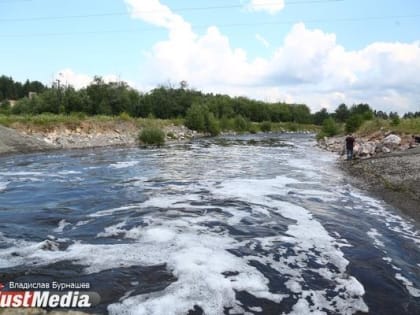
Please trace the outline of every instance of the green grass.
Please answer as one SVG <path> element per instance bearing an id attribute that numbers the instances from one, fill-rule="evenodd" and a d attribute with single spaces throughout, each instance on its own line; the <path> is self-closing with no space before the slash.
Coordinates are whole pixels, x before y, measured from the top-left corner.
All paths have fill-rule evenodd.
<path id="1" fill-rule="evenodd" d="M 409 119 L 401 119 L 398 125 L 393 125 L 391 120 L 378 119 L 374 119 L 369 121 L 365 121 L 359 129 L 357 133 L 361 135 L 367 135 L 380 130 L 389 131 L 400 134 L 420 134 L 420 118 L 413 118 Z"/>

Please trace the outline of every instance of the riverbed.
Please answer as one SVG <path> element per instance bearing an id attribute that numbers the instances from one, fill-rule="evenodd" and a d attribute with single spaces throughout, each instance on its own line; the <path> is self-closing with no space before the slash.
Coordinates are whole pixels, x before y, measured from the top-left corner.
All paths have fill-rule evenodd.
<path id="1" fill-rule="evenodd" d="M 69 281 L 90 282 L 92 289 L 101 296 L 101 303 L 86 311 L 100 313 L 123 314 L 416 314 L 420 308 L 420 225 L 398 210 L 355 186 L 338 167 L 334 155 L 316 148 L 313 135 L 283 134 L 262 134 L 199 139 L 189 143 L 173 144 L 160 148 L 106 148 L 59 151 L 0 157 L 0 272 L 4 285 L 11 281 Z"/>

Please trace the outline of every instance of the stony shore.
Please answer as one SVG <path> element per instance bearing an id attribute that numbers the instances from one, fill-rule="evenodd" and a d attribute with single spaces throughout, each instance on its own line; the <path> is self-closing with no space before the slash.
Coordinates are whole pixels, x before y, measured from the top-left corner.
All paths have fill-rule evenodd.
<path id="1" fill-rule="evenodd" d="M 356 138 L 355 153 L 355 159 L 351 161 L 346 161 L 344 153 L 344 137 L 336 137 L 320 140 L 319 145 L 323 148 L 338 154 L 338 164 L 343 171 L 350 175 L 350 179 L 354 182 L 356 186 L 369 191 L 379 198 L 399 209 L 404 213 L 420 222 L 420 144 L 414 144 L 410 135 L 398 135 L 377 132 L 377 133 L 363 137 Z"/>
<path id="2" fill-rule="evenodd" d="M 61 126 L 45 129 L 32 129 L 28 127 L 19 127 L 13 129 L 0 126 L 0 154 L 26 153 L 30 152 L 51 150 L 58 149 L 77 149 L 110 146 L 124 146 L 128 147 L 138 145 L 138 136 L 140 129 L 135 124 L 128 122 L 122 122 L 105 125 L 97 126 L 90 124 L 85 124 L 71 128 Z M 166 135 L 166 141 L 171 142 L 180 142 L 202 136 L 202 135 L 183 126 L 170 125 L 162 128 Z"/>

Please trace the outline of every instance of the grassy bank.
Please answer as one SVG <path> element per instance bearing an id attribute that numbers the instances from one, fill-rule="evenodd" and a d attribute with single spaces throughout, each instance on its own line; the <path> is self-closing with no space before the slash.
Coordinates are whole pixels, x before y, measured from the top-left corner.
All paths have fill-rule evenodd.
<path id="1" fill-rule="evenodd" d="M 411 118 L 409 119 L 402 119 L 397 123 L 390 120 L 379 119 L 375 119 L 368 121 L 364 122 L 357 132 L 358 134 L 362 136 L 370 134 L 380 130 L 390 131 L 394 133 L 401 134 L 415 134 L 420 135 L 420 118 Z"/>
<path id="2" fill-rule="evenodd" d="M 59 128 L 66 128 L 72 130 L 81 127 L 91 126 L 101 129 L 113 128 L 115 125 L 128 124 L 138 128 L 158 128 L 162 129 L 172 125 L 179 126 L 185 124 L 185 120 L 181 118 L 175 119 L 157 119 L 152 117 L 146 118 L 133 118 L 124 113 L 117 116 L 108 116 L 102 115 L 92 116 L 88 116 L 82 113 L 70 114 L 72 115 L 52 114 L 28 115 L 0 115 L 0 125 L 20 130 L 27 129 L 38 131 L 47 131 Z M 308 124 L 301 124 L 290 122 L 265 122 L 257 123 L 248 121 L 240 125 L 233 119 L 229 120 L 217 120 L 217 124 L 221 132 L 234 132 L 245 133 L 291 131 L 302 131 L 319 132 L 319 126 Z"/>

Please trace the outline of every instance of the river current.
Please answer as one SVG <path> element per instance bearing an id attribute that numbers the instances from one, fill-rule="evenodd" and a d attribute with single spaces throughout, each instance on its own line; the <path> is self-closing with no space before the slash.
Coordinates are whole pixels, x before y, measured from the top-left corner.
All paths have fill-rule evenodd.
<path id="1" fill-rule="evenodd" d="M 64 151 L 0 157 L 0 282 L 17 281 L 69 281 L 90 282 L 92 290 L 101 295 L 101 303 L 86 311 L 107 314 L 404 314 L 420 314 L 420 225 L 394 208 L 354 186 L 337 167 L 335 155 L 316 148 L 313 136 L 292 134 L 267 134 L 201 139 L 188 143 L 150 149 L 130 148 L 109 148 Z"/>

